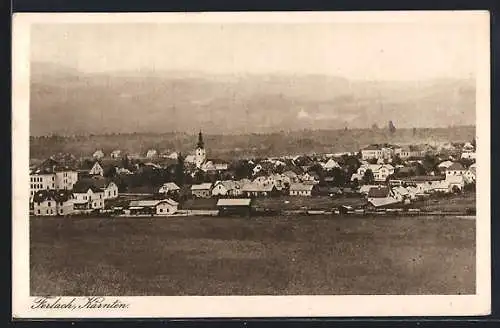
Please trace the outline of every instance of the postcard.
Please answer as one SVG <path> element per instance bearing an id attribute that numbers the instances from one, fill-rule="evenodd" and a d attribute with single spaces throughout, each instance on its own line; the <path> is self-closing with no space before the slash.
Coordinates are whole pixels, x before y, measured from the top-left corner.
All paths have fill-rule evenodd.
<path id="1" fill-rule="evenodd" d="M 417 316 L 460 316 L 490 314 L 490 36 L 489 13 L 485 11 L 366 12 L 84 13 L 23 13 L 13 16 L 13 129 L 13 245 L 13 319 L 80 318 L 215 318 Z"/>

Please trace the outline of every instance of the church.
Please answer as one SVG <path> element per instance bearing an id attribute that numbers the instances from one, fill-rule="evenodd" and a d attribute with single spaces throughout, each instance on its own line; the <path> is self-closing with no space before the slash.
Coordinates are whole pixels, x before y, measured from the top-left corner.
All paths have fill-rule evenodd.
<path id="1" fill-rule="evenodd" d="M 198 140 L 196 146 L 194 155 L 190 155 L 186 157 L 185 161 L 194 164 L 196 168 L 206 172 L 211 171 L 224 171 L 228 169 L 228 163 L 220 160 L 207 160 L 205 146 L 201 130 L 198 135 Z"/>
<path id="2" fill-rule="evenodd" d="M 202 133 L 200 130 L 198 137 L 198 142 L 195 151 L 195 164 L 197 168 L 201 168 L 204 163 L 205 163 L 206 159 L 206 152 L 204 147 L 204 143 Z"/>

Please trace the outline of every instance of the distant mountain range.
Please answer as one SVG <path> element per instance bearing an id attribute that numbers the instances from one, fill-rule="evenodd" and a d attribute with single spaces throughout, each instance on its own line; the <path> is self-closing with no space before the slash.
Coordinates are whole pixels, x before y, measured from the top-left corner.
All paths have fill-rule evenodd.
<path id="1" fill-rule="evenodd" d="M 384 129 L 390 119 L 397 127 L 445 127 L 455 125 L 475 125 L 475 82 L 471 80 L 437 80 L 421 82 L 374 82 L 352 81 L 342 78 L 318 75 L 248 75 L 214 76 L 199 73 L 177 71 L 161 72 L 147 71 L 85 74 L 74 69 L 48 63 L 31 63 L 30 129 L 33 136 L 54 134 L 75 135 L 139 132 L 183 132 L 194 133 L 200 129 L 209 134 L 228 134 L 267 133 L 313 129 L 367 128 L 375 124 Z"/>

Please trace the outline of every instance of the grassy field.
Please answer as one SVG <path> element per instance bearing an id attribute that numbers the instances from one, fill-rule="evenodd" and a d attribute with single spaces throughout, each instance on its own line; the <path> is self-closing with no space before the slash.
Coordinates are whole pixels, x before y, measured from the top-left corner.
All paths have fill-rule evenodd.
<path id="1" fill-rule="evenodd" d="M 429 199 L 419 203 L 416 207 L 420 208 L 424 211 L 441 211 L 445 212 L 464 211 L 468 208 L 476 208 L 476 195 L 473 191 L 461 194 L 445 197 L 433 199 Z"/>
<path id="2" fill-rule="evenodd" d="M 368 218 L 319 216 L 315 217 L 286 217 L 245 219 L 212 217 L 189 217 L 154 219 L 122 218 L 110 219 L 94 218 L 30 218 L 31 243 L 30 247 L 31 295 L 164 295 L 202 295 L 349 294 L 470 294 L 475 292 L 475 221 L 455 218 Z"/>

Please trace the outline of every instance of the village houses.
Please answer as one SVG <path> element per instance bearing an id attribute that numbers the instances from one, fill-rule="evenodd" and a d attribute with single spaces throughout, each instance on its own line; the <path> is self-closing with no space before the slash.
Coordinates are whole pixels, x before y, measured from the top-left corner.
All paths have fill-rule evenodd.
<path id="1" fill-rule="evenodd" d="M 62 166 L 56 160 L 49 159 L 37 167 L 30 171 L 30 198 L 32 198 L 37 191 L 55 189 L 72 190 L 74 185 L 78 179 L 78 173 L 77 171 L 66 166 Z"/>
<path id="2" fill-rule="evenodd" d="M 170 194 L 168 195 L 174 194 L 178 194 L 180 191 L 180 187 L 176 184 L 173 182 L 168 182 L 166 183 L 165 183 L 159 188 L 158 193 L 163 194 Z"/>
<path id="3" fill-rule="evenodd" d="M 240 196 L 242 193 L 240 185 L 235 181 L 230 180 L 226 180 L 224 181 L 216 181 L 212 189 L 212 196 L 216 197 L 221 196 L 234 196 L 232 197 Z"/>
<path id="4" fill-rule="evenodd" d="M 158 157 L 158 153 L 157 150 L 153 149 L 149 149 L 146 154 L 146 158 L 149 159 L 156 159 Z"/>
<path id="5" fill-rule="evenodd" d="M 357 179 L 361 181 L 367 170 L 371 170 L 373 174 L 374 180 L 378 182 L 385 182 L 390 175 L 394 174 L 395 168 L 390 164 L 364 164 L 359 167 L 356 173 L 352 175 L 351 180 Z"/>
<path id="6" fill-rule="evenodd" d="M 113 150 L 110 155 L 111 158 L 114 159 L 120 159 L 121 157 L 121 150 Z"/>
<path id="7" fill-rule="evenodd" d="M 167 216 L 175 214 L 178 210 L 178 203 L 171 199 L 164 199 L 162 200 L 135 200 L 130 202 L 128 208 L 131 215 L 137 215 L 144 214 L 148 215 Z"/>
<path id="8" fill-rule="evenodd" d="M 192 196 L 196 197 L 197 198 L 210 198 L 211 196 L 212 183 L 203 183 L 201 184 L 196 184 L 191 186 L 191 190 Z"/>
<path id="9" fill-rule="evenodd" d="M 305 196 L 309 197 L 312 196 L 313 190 L 315 187 L 315 185 L 311 184 L 297 183 L 295 183 L 290 185 L 290 187 L 289 192 L 290 196 Z"/>
<path id="10" fill-rule="evenodd" d="M 384 186 L 378 186 L 376 187 L 372 187 L 369 191 L 367 197 L 369 204 L 376 208 L 385 207 L 401 203 L 400 199 L 397 199 L 392 191 L 390 187 Z"/>
<path id="11" fill-rule="evenodd" d="M 91 181 L 85 180 L 79 180 L 75 185 L 73 190 L 74 198 L 74 206 L 75 210 L 85 211 L 96 210 L 104 209 L 105 203 L 105 194 L 104 190 L 94 185 Z"/>
<path id="12" fill-rule="evenodd" d="M 65 190 L 40 190 L 35 193 L 33 197 L 33 214 L 41 216 L 54 216 L 58 215 L 63 216 L 72 214 L 74 210 L 73 205 L 73 195 L 71 191 Z"/>

